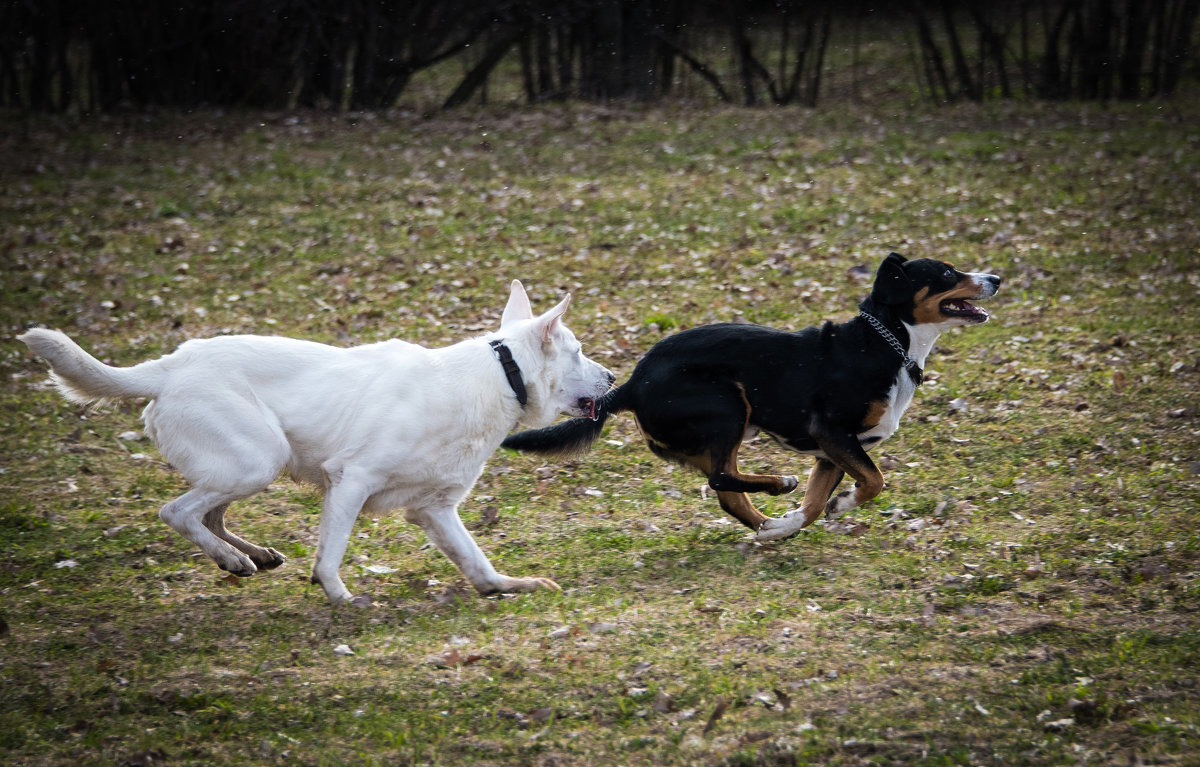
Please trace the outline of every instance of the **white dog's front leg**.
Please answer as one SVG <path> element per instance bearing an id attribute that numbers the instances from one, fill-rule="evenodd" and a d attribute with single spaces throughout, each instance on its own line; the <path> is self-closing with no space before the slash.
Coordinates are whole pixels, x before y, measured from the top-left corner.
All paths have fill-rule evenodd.
<path id="1" fill-rule="evenodd" d="M 406 520 L 421 527 L 433 544 L 455 564 L 480 594 L 500 592 L 505 593 L 530 592 L 542 588 L 558 591 L 560 587 L 551 579 L 538 577 L 516 578 L 498 573 L 463 524 L 454 506 L 434 509 L 409 510 L 405 516 Z"/>
<path id="2" fill-rule="evenodd" d="M 356 519 L 362 507 L 370 496 L 370 491 L 366 484 L 339 472 L 340 476 L 333 479 L 324 499 L 323 509 L 320 521 L 317 554 L 311 581 L 321 585 L 332 604 L 341 604 L 350 600 L 352 595 L 340 578 L 338 572 Z"/>

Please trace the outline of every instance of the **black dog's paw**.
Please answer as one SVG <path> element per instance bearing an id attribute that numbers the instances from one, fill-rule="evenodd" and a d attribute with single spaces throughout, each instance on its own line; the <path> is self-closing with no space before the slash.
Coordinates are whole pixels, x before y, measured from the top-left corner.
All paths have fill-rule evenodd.
<path id="1" fill-rule="evenodd" d="M 780 483 L 778 488 L 768 492 L 773 496 L 781 495 L 793 492 L 797 488 L 799 483 L 798 478 L 794 475 L 780 476 Z"/>
<path id="2" fill-rule="evenodd" d="M 832 520 L 836 518 L 849 509 L 841 508 L 840 501 L 852 495 L 852 491 L 843 491 L 832 498 L 825 504 L 825 514 L 827 519 Z M 851 503 L 851 508 L 854 506 Z"/>

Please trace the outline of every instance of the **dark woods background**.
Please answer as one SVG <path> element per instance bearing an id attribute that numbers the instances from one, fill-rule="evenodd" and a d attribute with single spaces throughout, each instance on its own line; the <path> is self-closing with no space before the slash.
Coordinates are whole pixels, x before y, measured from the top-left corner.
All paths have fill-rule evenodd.
<path id="1" fill-rule="evenodd" d="M 912 91 L 936 102 L 1006 98 L 1125 100 L 1168 97 L 1197 72 L 1193 43 L 1200 0 L 911 0 L 873 3 L 862 0 L 751 0 L 733 3 L 716 0 L 417 0 L 203 0 L 0 0 L 0 106 L 25 110 L 97 112 L 132 106 L 378 109 L 396 106 L 418 73 L 453 60 L 457 64 L 441 101 L 444 107 L 486 102 L 492 76 L 519 77 L 526 101 L 670 98 L 682 72 L 702 83 L 711 99 L 748 105 L 819 104 L 828 52 L 837 45 L 856 57 L 864 29 L 881 30 L 904 51 Z"/>

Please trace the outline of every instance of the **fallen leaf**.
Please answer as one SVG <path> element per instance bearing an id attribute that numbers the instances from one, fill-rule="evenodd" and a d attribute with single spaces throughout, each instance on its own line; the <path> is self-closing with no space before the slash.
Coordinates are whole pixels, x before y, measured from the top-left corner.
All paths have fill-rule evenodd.
<path id="1" fill-rule="evenodd" d="M 154 749 L 135 753 L 126 757 L 122 763 L 125 767 L 153 767 L 153 765 L 162 765 L 167 763 L 168 759 L 168 754 L 164 751 L 160 749 Z"/>
<path id="2" fill-rule="evenodd" d="M 768 693 L 761 691 L 755 693 L 751 696 L 751 700 L 760 704 L 769 709 L 773 709 L 777 701 Z"/>
<path id="3" fill-rule="evenodd" d="M 651 707 L 656 712 L 662 714 L 668 713 L 674 710 L 675 704 L 673 697 L 664 691 L 660 690 L 655 697 Z"/>
<path id="4" fill-rule="evenodd" d="M 489 505 L 482 510 L 479 525 L 482 527 L 490 526 L 499 522 L 499 511 L 497 507 L 493 505 Z"/>
<path id="5" fill-rule="evenodd" d="M 921 625 L 928 627 L 933 624 L 936 613 L 936 607 L 934 603 L 930 602 L 926 602 L 923 608 L 920 621 Z"/>
<path id="6" fill-rule="evenodd" d="M 553 708 L 548 707 L 542 707 L 529 712 L 528 719 L 539 723 L 548 721 L 555 716 L 555 712 Z"/>
<path id="7" fill-rule="evenodd" d="M 702 731 L 702 735 L 710 732 L 716 723 L 725 713 L 727 706 L 727 701 L 723 698 L 718 698 L 712 712 L 709 717 L 705 726 Z"/>
<path id="8" fill-rule="evenodd" d="M 784 711 L 790 710 L 792 702 L 791 697 L 786 693 L 776 688 L 772 690 L 777 699 L 779 704 Z"/>
<path id="9" fill-rule="evenodd" d="M 463 603 L 469 596 L 469 592 L 465 589 L 453 586 L 447 586 L 435 595 L 435 602 L 439 605 L 458 605 Z"/>
<path id="10" fill-rule="evenodd" d="M 739 739 L 739 744 L 744 745 L 763 741 L 769 739 L 773 733 L 766 731 L 756 731 L 758 732 L 744 733 Z"/>
<path id="11" fill-rule="evenodd" d="M 389 574 L 397 571 L 397 568 L 394 568 L 382 565 L 363 565 L 363 569 L 374 574 Z"/>
<path id="12" fill-rule="evenodd" d="M 1096 723 L 1099 718 L 1100 710 L 1095 700 L 1089 699 L 1079 699 L 1071 698 L 1068 702 L 1068 707 L 1072 714 L 1074 720 L 1085 724 Z"/>

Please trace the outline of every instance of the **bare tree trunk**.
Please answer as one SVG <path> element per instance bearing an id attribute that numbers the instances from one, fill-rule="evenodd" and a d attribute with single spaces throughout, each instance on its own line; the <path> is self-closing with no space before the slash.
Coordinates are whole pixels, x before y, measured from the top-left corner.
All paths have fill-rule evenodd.
<path id="1" fill-rule="evenodd" d="M 1143 75 L 1143 67 L 1149 30 L 1149 10 L 1143 0 L 1127 0 L 1125 14 L 1125 41 L 1120 54 L 1118 69 L 1118 98 L 1124 100 L 1137 100 L 1141 95 Z"/>
<path id="2" fill-rule="evenodd" d="M 956 93 L 951 87 L 940 48 L 934 39 L 931 24 L 918 4 L 913 4 L 912 9 L 917 28 L 918 37 L 923 54 L 923 60 L 927 81 L 930 87 L 931 98 L 936 102 L 940 100 L 955 101 Z"/>
<path id="3" fill-rule="evenodd" d="M 537 83 L 536 90 L 536 100 L 543 101 L 555 97 L 558 91 L 554 80 L 553 69 L 551 63 L 552 55 L 551 32 L 550 27 L 547 23 L 540 21 L 533 26 L 533 42 L 536 66 Z"/>
<path id="4" fill-rule="evenodd" d="M 819 97 L 823 74 L 823 66 L 832 28 L 832 19 L 829 13 L 825 11 L 819 19 L 820 31 L 814 59 L 810 71 L 808 91 L 805 101 L 807 106 L 814 108 L 818 105 Z"/>
<path id="5" fill-rule="evenodd" d="M 722 84 L 718 75 L 712 70 L 694 57 L 682 46 L 661 34 L 658 39 L 660 44 L 680 58 L 714 88 L 720 100 L 727 103 L 732 102 L 732 98 Z"/>
<path id="6" fill-rule="evenodd" d="M 739 77 L 742 89 L 744 105 L 752 107 L 758 104 L 757 90 L 755 85 L 756 71 L 754 66 L 756 62 L 753 57 L 751 42 L 746 32 L 740 8 L 737 4 L 730 6 L 729 22 L 738 68 Z"/>
<path id="7" fill-rule="evenodd" d="M 1167 96 L 1173 94 L 1177 87 L 1185 64 L 1191 56 L 1191 42 L 1200 8 L 1200 0 L 1180 0 L 1176 23 L 1173 28 L 1174 34 L 1168 36 L 1164 70 L 1162 95 Z"/>
<path id="8" fill-rule="evenodd" d="M 526 31 L 522 28 L 514 27 L 505 31 L 490 43 L 482 58 L 468 73 L 443 104 L 443 109 L 451 109 L 464 105 L 471 99 L 475 92 L 485 85 L 492 71 L 510 50 L 512 46 Z"/>
<path id="9" fill-rule="evenodd" d="M 970 100 L 981 101 L 981 95 L 978 86 L 973 80 L 967 60 L 960 41 L 955 21 L 952 3 L 948 0 L 942 0 L 943 19 L 956 75 L 961 90 Z"/>

